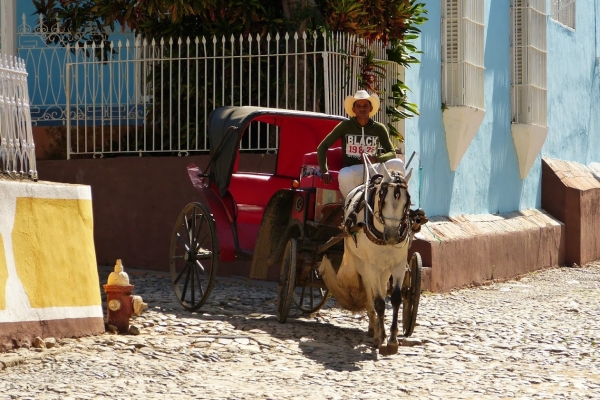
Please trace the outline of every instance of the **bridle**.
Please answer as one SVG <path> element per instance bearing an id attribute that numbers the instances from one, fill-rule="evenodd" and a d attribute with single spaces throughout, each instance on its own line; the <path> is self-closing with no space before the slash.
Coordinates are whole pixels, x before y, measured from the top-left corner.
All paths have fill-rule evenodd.
<path id="1" fill-rule="evenodd" d="M 405 180 L 399 175 L 392 175 L 392 182 L 383 182 L 383 175 L 378 174 L 371 177 L 361 190 L 361 201 L 348 200 L 345 208 L 348 209 L 353 203 L 353 208 L 344 222 L 344 230 L 353 237 L 356 243 L 356 234 L 358 230 L 363 229 L 368 239 L 372 242 L 378 245 L 395 245 L 402 244 L 402 248 L 410 242 L 410 237 L 409 233 L 412 228 L 412 220 L 410 217 L 410 196 L 408 192 L 408 186 Z M 402 190 L 406 190 L 406 196 L 407 200 L 400 218 L 384 217 L 381 211 L 385 205 L 385 200 L 390 189 L 394 194 L 394 199 L 400 199 Z M 385 226 L 387 220 L 396 221 L 398 224 L 395 241 L 391 243 L 384 238 L 384 233 L 377 229 L 374 224 L 375 219 Z M 364 211 L 364 222 L 357 223 L 357 215 L 360 211 Z M 377 212 L 374 206 L 377 199 Z"/>
<path id="2" fill-rule="evenodd" d="M 408 185 L 400 175 L 392 175 L 392 182 L 382 182 L 383 178 L 381 175 L 375 175 L 371 180 L 368 189 L 365 193 L 365 208 L 364 212 L 365 218 L 365 234 L 373 243 L 381 245 L 391 244 L 394 245 L 407 242 L 410 236 L 409 233 L 411 229 L 412 223 L 410 216 L 410 196 L 408 192 Z M 400 199 L 402 190 L 406 190 L 406 199 L 401 218 L 388 217 L 384 217 L 381 211 L 384 208 L 389 190 L 393 190 L 394 198 L 396 200 Z M 383 232 L 379 231 L 374 224 L 375 218 L 384 226 L 386 226 L 386 222 L 391 220 L 397 223 L 396 236 L 394 243 L 385 240 Z M 377 200 L 377 211 L 374 211 L 375 200 Z"/>

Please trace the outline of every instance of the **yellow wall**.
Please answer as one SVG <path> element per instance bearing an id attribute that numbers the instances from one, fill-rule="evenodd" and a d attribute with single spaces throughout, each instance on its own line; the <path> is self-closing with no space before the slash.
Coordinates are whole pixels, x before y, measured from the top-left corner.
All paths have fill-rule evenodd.
<path id="1" fill-rule="evenodd" d="M 4 247 L 3 239 L 0 233 L 0 310 L 6 309 L 6 284 L 8 276 L 8 272 Z"/>
<path id="2" fill-rule="evenodd" d="M 36 308 L 70 306 L 84 306 L 101 305 L 99 294 L 99 283 L 96 265 L 95 250 L 93 244 L 93 221 L 91 200 L 52 199 L 17 197 L 15 219 L 12 234 L 12 240 L 16 270 L 30 301 L 31 307 Z"/>

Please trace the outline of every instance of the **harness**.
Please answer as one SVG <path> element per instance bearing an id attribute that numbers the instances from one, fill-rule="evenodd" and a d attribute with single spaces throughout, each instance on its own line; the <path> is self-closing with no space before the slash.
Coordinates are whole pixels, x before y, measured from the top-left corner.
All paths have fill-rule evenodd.
<path id="1" fill-rule="evenodd" d="M 393 182 L 382 182 L 384 176 L 377 174 L 370 178 L 369 183 L 355 189 L 349 197 L 345 205 L 345 210 L 346 217 L 343 223 L 344 231 L 352 237 L 357 246 L 357 240 L 356 235 L 359 230 L 363 229 L 368 239 L 372 242 L 378 245 L 392 244 L 393 245 L 405 242 L 409 239 L 413 223 L 410 214 L 410 194 L 406 192 L 407 200 L 401 218 L 384 217 L 381 211 L 385 205 L 385 199 L 390 189 L 394 191 L 394 198 L 399 199 L 401 195 L 401 191 L 408 189 L 407 183 L 398 175 L 393 175 Z M 384 234 L 374 226 L 374 221 L 375 217 L 383 226 L 387 220 L 398 221 L 398 228 L 396 234 L 396 238 L 394 243 L 387 243 L 384 239 Z M 364 210 L 364 222 L 358 222 L 358 214 Z M 376 198 L 377 197 L 377 212 L 374 211 Z M 379 196 L 376 195 L 379 189 Z"/>

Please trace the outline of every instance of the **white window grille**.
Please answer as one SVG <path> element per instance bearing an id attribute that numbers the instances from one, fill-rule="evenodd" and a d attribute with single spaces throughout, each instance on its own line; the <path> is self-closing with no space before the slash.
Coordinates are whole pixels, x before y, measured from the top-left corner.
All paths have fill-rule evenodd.
<path id="1" fill-rule="evenodd" d="M 442 101 L 449 106 L 472 106 L 477 108 L 484 109 L 484 23 L 483 0 L 444 0 L 442 10 Z"/>
<path id="2" fill-rule="evenodd" d="M 512 123 L 531 124 L 547 127 L 547 83 L 546 15 L 546 0 L 511 0 L 511 63 L 512 67 L 511 82 L 511 101 Z"/>
<path id="3" fill-rule="evenodd" d="M 576 0 L 552 0 L 552 6 L 551 13 L 552 19 L 574 30 L 576 26 Z"/>

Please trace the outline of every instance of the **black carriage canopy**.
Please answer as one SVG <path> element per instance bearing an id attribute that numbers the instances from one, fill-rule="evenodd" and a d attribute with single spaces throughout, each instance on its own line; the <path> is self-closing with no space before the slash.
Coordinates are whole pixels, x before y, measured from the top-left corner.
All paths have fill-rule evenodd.
<path id="1" fill-rule="evenodd" d="M 346 117 L 330 115 L 321 113 L 249 106 L 228 106 L 215 109 L 210 115 L 208 124 L 212 163 L 209 174 L 210 180 L 218 186 L 221 196 L 224 196 L 229 186 L 241 140 L 249 124 L 254 121 L 258 121 L 272 124 L 280 128 L 278 156 L 277 175 L 297 177 L 299 173 L 302 157 L 305 153 L 314 151 L 322 139 L 340 122 L 347 119 Z"/>

